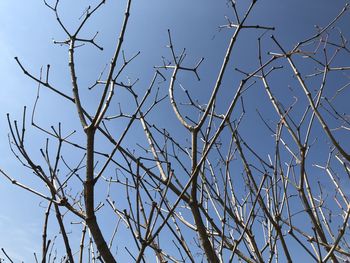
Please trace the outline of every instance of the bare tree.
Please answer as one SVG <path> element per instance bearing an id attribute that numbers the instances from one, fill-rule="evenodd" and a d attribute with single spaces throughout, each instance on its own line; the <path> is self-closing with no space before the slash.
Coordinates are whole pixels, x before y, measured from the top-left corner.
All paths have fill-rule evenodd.
<path id="1" fill-rule="evenodd" d="M 76 51 L 83 45 L 90 45 L 102 50 L 96 34 L 89 38 L 84 31 L 88 21 L 104 6 L 105 0 L 87 8 L 75 30 L 71 32 L 61 19 L 60 0 L 44 1 L 67 38 L 54 43 L 67 47 L 72 91 L 68 94 L 50 80 L 50 65 L 42 69 L 39 75 L 29 72 L 19 58 L 15 58 L 22 72 L 38 84 L 37 98 L 33 107 L 30 124 L 49 138 L 40 150 L 42 159 L 36 161 L 26 143 L 27 108 L 24 108 L 21 122 L 13 121 L 8 114 L 10 146 L 15 157 L 39 179 L 44 187 L 26 186 L 2 169 L 0 173 L 12 183 L 44 199 L 47 203 L 43 221 L 42 252 L 35 255 L 37 262 L 53 262 L 56 258 L 54 250 L 62 242 L 66 250 L 60 262 L 115 262 L 120 254 L 134 262 L 232 262 L 236 260 L 244 262 L 290 262 L 301 254 L 316 262 L 345 262 L 350 258 L 349 235 L 349 222 L 350 210 L 348 185 L 350 176 L 348 133 L 350 128 L 348 107 L 342 105 L 344 96 L 349 95 L 349 66 L 339 64 L 350 52 L 348 41 L 336 24 L 350 11 L 347 4 L 329 24 L 316 28 L 315 34 L 288 50 L 273 33 L 274 27 L 262 24 L 253 25 L 249 22 L 258 1 L 252 0 L 244 11 L 236 1 L 228 1 L 228 7 L 233 14 L 220 29 L 232 32 L 221 66 L 206 101 L 202 102 L 198 92 L 186 89 L 186 73 L 200 81 L 203 58 L 199 58 L 195 64 L 186 63 L 186 50 L 178 48 L 169 29 L 168 34 L 168 53 L 154 70 L 154 75 L 144 93 L 139 92 L 137 80 L 123 81 L 127 68 L 138 57 L 139 52 L 129 57 L 123 52 L 123 43 L 127 29 L 133 1 L 128 0 L 123 21 L 112 59 L 88 90 L 79 83 L 77 74 Z M 40 90 L 45 88 L 74 105 L 80 128 L 66 127 L 64 123 L 49 127 L 37 123 L 35 116 L 39 114 Z M 242 33 L 253 30 L 256 43 L 256 64 L 248 68 L 232 68 L 233 52 Z M 245 107 L 258 94 L 274 112 L 273 116 L 265 109 L 257 109 L 256 114 L 265 131 L 256 132 L 265 149 L 255 146 L 246 132 L 247 124 L 252 120 Z M 152 116 L 167 110 L 169 115 L 176 116 L 176 123 L 169 125 L 159 122 Z M 57 239 L 47 236 L 49 223 L 54 217 L 57 223 L 60 235 Z M 82 231 L 79 243 L 73 242 L 66 226 L 72 222 L 74 231 Z M 97 100 L 96 107 L 84 104 L 82 97 L 90 91 Z M 114 94 L 121 89 L 129 95 L 126 107 Z M 281 77 L 285 79 L 283 87 L 275 85 L 277 78 L 281 83 Z M 224 87 L 223 82 L 230 82 L 230 93 Z M 290 83 L 290 89 L 281 95 L 280 89 L 286 89 Z M 168 86 L 168 95 L 162 91 L 164 86 Z M 11 261 L 11 256 L 3 250 L 4 255 Z M 106 225 L 106 217 L 114 226 Z M 230 74 L 235 76 L 234 82 L 229 79 Z"/>

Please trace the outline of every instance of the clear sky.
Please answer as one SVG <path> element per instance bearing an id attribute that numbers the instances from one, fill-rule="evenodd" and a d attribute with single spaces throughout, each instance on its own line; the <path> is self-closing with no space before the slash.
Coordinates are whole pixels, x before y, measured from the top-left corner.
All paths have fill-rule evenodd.
<path id="1" fill-rule="evenodd" d="M 142 52 L 130 68 L 127 76 L 133 79 L 140 78 L 140 91 L 149 82 L 154 72 L 153 66 L 162 64 L 162 56 L 170 57 L 167 47 L 167 29 L 171 30 L 175 46 L 179 50 L 186 47 L 188 54 L 188 63 L 196 62 L 201 57 L 206 58 L 200 71 L 202 79 L 199 83 L 188 77 L 188 83 L 197 89 L 197 94 L 204 103 L 208 97 L 209 92 L 220 66 L 232 30 L 227 29 L 219 30 L 219 26 L 227 23 L 225 16 L 232 17 L 232 10 L 227 7 L 226 0 L 150 0 L 146 1 L 133 1 L 129 26 L 123 48 L 128 56 L 140 51 Z M 67 48 L 52 44 L 54 40 L 64 40 L 64 35 L 58 26 L 53 14 L 44 6 L 43 1 L 0 0 L 0 167 L 19 180 L 35 186 L 29 171 L 24 169 L 11 153 L 8 145 L 6 113 L 10 113 L 12 117 L 20 119 L 24 105 L 28 105 L 30 112 L 35 101 L 37 85 L 23 74 L 13 59 L 16 55 L 31 72 L 39 75 L 40 67 L 50 63 L 52 70 L 51 79 L 66 92 L 70 92 L 68 69 L 68 59 Z M 40 253 L 41 233 L 44 209 L 40 205 L 40 199 L 10 184 L 0 176 L 0 247 L 4 247 L 17 261 L 33 262 L 33 251 Z M 284 46 L 290 49 L 300 40 L 310 36 L 315 30 L 314 25 L 325 25 L 339 12 L 346 2 L 342 0 L 259 0 L 251 18 L 252 24 L 277 27 L 274 33 Z M 78 73 L 81 84 L 87 86 L 94 81 L 105 64 L 109 62 L 121 23 L 125 1 L 108 0 L 105 5 L 91 21 L 86 32 L 90 35 L 99 30 L 98 42 L 104 46 L 104 52 L 90 47 L 82 47 L 78 55 L 79 69 Z M 44 125 L 57 124 L 60 120 L 67 126 L 76 124 L 77 117 L 72 106 L 62 100 L 42 90 L 37 120 Z M 254 38 L 253 33 L 246 33 L 239 44 L 239 48 L 234 53 L 235 67 L 253 69 L 251 61 L 256 61 L 256 41 L 249 41 Z M 97 1 L 76 1 L 62 0 L 61 13 L 65 22 L 72 29 L 77 25 L 78 19 L 88 3 Z M 44 143 L 45 137 L 34 131 L 28 131 L 29 140 L 27 145 L 32 146 L 31 153 L 39 158 L 39 151 L 34 146 Z M 350 36 L 350 18 L 348 14 L 339 22 L 339 26 Z M 260 102 L 257 95 L 252 101 L 248 102 L 247 108 L 253 111 Z M 94 105 L 94 96 L 83 96 L 84 103 L 88 108 Z M 159 114 L 152 117 L 160 123 L 165 123 L 171 116 Z M 263 148 L 263 142 L 258 142 L 258 138 L 252 136 L 252 142 Z M 252 123 L 246 122 L 247 130 L 254 131 Z M 245 0 L 239 0 L 238 3 L 244 5 Z M 272 115 L 274 109 L 267 109 Z M 225 94 L 222 103 L 225 104 Z"/>

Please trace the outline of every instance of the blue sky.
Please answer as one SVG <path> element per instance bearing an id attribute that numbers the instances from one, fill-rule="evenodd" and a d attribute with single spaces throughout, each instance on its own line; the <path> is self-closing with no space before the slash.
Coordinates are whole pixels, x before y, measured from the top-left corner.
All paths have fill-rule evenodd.
<path id="1" fill-rule="evenodd" d="M 183 82 L 198 95 L 202 102 L 206 101 L 223 57 L 227 44 L 232 33 L 229 29 L 218 30 L 218 26 L 226 24 L 225 16 L 232 17 L 232 10 L 227 7 L 225 0 L 198 0 L 190 1 L 150 0 L 148 1 L 134 1 L 131 10 L 130 22 L 123 48 L 128 56 L 141 51 L 140 55 L 130 67 L 125 77 L 133 79 L 140 78 L 140 89 L 149 82 L 154 72 L 153 66 L 162 64 L 162 56 L 170 56 L 167 46 L 167 29 L 171 30 L 175 46 L 178 51 L 186 47 L 188 54 L 187 63 L 192 64 L 202 57 L 206 57 L 200 70 L 201 82 L 195 82 L 194 76 L 185 76 Z M 32 109 L 36 95 L 36 84 L 25 76 L 14 61 L 16 55 L 31 72 L 38 74 L 42 65 L 51 64 L 51 80 L 65 92 L 70 93 L 67 49 L 53 44 L 53 40 L 64 40 L 64 35 L 56 23 L 53 13 L 48 10 L 41 1 L 0 0 L 0 74 L 1 78 L 0 95 L 0 167 L 17 179 L 41 189 L 31 178 L 31 174 L 16 161 L 8 148 L 6 113 L 11 113 L 12 118 L 20 118 L 25 104 Z M 39 205 L 41 200 L 7 182 L 4 178 L 0 178 L 0 247 L 4 247 L 15 260 L 33 261 L 33 251 L 40 252 L 41 231 L 44 209 Z M 315 32 L 314 25 L 325 25 L 339 12 L 346 2 L 339 0 L 292 0 L 261 0 L 255 8 L 250 23 L 276 27 L 275 34 L 284 46 L 290 49 L 300 40 Z M 99 30 L 98 41 L 105 47 L 103 52 L 89 47 L 83 47 L 78 51 L 79 79 L 83 86 L 87 86 L 94 81 L 105 64 L 109 62 L 119 30 L 124 8 L 124 1 L 114 1 L 110 0 L 89 23 L 86 35 Z M 80 128 L 76 125 L 77 117 L 72 106 L 42 89 L 37 121 L 47 126 L 62 121 L 68 127 Z M 237 49 L 234 53 L 234 66 L 249 70 L 254 69 L 257 53 L 254 32 L 248 32 L 243 34 Z M 61 13 L 65 22 L 73 30 L 87 2 L 62 0 Z M 33 156 L 39 157 L 39 151 L 34 146 L 44 143 L 45 137 L 32 130 L 28 130 L 28 147 L 32 147 Z M 263 106 L 258 95 L 247 103 L 247 109 L 253 112 L 257 105 Z M 159 123 L 165 123 L 174 117 L 164 114 L 156 114 L 151 117 Z M 246 134 L 263 152 L 264 142 L 252 134 Z M 89 108 L 93 108 L 96 103 L 93 96 L 83 96 L 84 103 Z M 338 23 L 349 34 L 349 14 Z M 245 125 L 249 131 L 258 118 L 254 116 L 251 123 L 246 119 Z M 229 102 L 224 100 L 230 93 L 228 85 L 222 95 L 223 105 Z M 265 46 L 275 49 L 267 40 Z M 245 6 L 245 1 L 237 1 L 240 5 Z M 274 113 L 272 109 L 266 109 L 267 113 Z"/>

